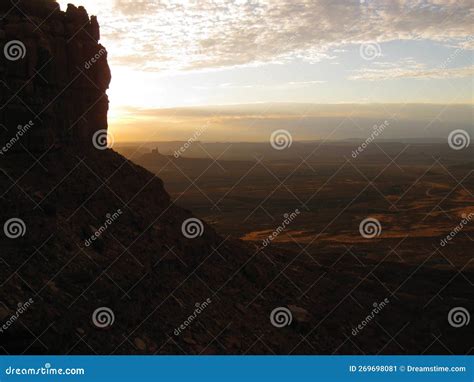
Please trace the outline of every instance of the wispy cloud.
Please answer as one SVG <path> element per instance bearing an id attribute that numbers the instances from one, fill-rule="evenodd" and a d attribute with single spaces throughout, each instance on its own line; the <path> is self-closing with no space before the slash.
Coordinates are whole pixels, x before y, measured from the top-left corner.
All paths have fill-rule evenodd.
<path id="1" fill-rule="evenodd" d="M 274 130 L 283 128 L 291 132 L 295 139 L 344 139 L 365 136 L 372 131 L 374 125 L 378 125 L 387 119 L 391 121 L 390 127 L 384 134 L 389 138 L 426 137 L 428 126 L 430 137 L 446 137 L 453 128 L 461 128 L 472 133 L 472 114 L 474 109 L 472 105 L 402 104 L 336 104 L 332 105 L 312 104 L 275 104 L 236 105 L 181 108 L 155 109 L 128 108 L 127 112 L 133 120 L 122 120 L 113 130 L 119 140 L 148 140 L 153 136 L 159 136 L 161 140 L 188 139 L 199 126 L 208 125 L 203 141 L 266 141 Z"/>
<path id="2" fill-rule="evenodd" d="M 463 67 L 448 68 L 443 65 L 436 67 L 428 67 L 425 64 L 416 62 L 411 59 L 406 59 L 393 62 L 374 62 L 371 66 L 357 70 L 348 78 L 351 80 L 362 80 L 375 81 L 395 79 L 433 79 L 456 78 L 470 77 L 474 75 L 474 65 Z"/>
<path id="3" fill-rule="evenodd" d="M 260 89 L 266 89 L 270 90 L 281 89 L 304 88 L 316 86 L 317 85 L 326 83 L 326 81 L 320 80 L 310 80 L 308 81 L 293 81 L 281 83 L 273 84 L 244 83 L 221 83 L 216 85 L 210 86 L 206 86 L 202 85 L 194 87 L 197 89 Z"/>

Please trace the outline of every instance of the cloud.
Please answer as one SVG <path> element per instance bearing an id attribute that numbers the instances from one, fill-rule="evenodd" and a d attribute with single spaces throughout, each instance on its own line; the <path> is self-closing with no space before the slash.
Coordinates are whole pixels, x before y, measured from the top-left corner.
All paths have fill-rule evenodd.
<path id="1" fill-rule="evenodd" d="M 461 44 L 465 48 L 472 48 L 472 39 L 466 42 L 466 37 L 473 34 L 472 21 L 474 17 L 474 3 L 470 0 L 365 0 L 312 0 L 248 1 L 244 0 L 219 2 L 203 0 L 196 2 L 145 0 L 138 1 L 116 0 L 108 6 L 104 5 L 104 12 L 114 16 L 107 16 L 103 35 L 114 42 L 114 59 L 117 64 L 132 65 L 142 70 L 157 71 L 197 70 L 242 65 L 256 65 L 269 62 L 279 63 L 298 58 L 311 62 L 315 62 L 333 57 L 333 53 L 344 49 L 347 45 L 375 41 L 379 43 L 399 39 L 427 39 L 450 44 Z"/>
<path id="2" fill-rule="evenodd" d="M 440 118 L 440 111 L 443 112 L 443 122 L 461 121 L 467 124 L 471 122 L 474 105 L 468 104 L 408 104 L 402 103 L 380 104 L 355 104 L 351 103 L 339 104 L 287 103 L 260 103 L 256 104 L 216 105 L 193 107 L 163 108 L 149 108 L 125 107 L 124 111 L 138 118 L 154 119 L 159 118 L 168 119 L 172 118 L 185 120 L 191 118 L 213 119 L 213 120 L 265 118 L 273 119 L 278 118 L 337 118 L 346 119 L 350 116 L 356 118 L 371 118 L 383 120 L 392 118 L 410 120 L 428 120 L 435 117 Z"/>
<path id="3" fill-rule="evenodd" d="M 269 104 L 259 104 L 158 109 L 126 108 L 132 120 L 122 120 L 110 127 L 120 141 L 133 140 L 149 141 L 153 137 L 157 137 L 161 140 L 187 140 L 199 126 L 209 126 L 202 140 L 227 142 L 258 141 L 265 142 L 275 129 L 284 129 L 289 130 L 296 140 L 311 139 L 346 139 L 358 137 L 366 137 L 372 130 L 375 125 L 379 125 L 386 120 L 390 120 L 390 127 L 384 134 L 384 138 L 426 138 L 427 131 L 431 137 L 447 137 L 450 131 L 457 128 L 472 132 L 472 116 L 474 105 L 452 104 L 448 105 L 430 104 L 307 104 L 278 103 Z"/>
<path id="4" fill-rule="evenodd" d="M 413 79 L 432 79 L 459 78 L 470 77 L 474 75 L 474 65 L 463 67 L 447 68 L 444 64 L 437 67 L 428 67 L 424 64 L 416 62 L 412 59 L 405 59 L 394 62 L 375 62 L 369 67 L 357 70 L 348 78 L 351 80 L 364 80 L 373 81 L 408 78 Z"/>
<path id="5" fill-rule="evenodd" d="M 148 14 L 155 11 L 158 7 L 160 1 L 138 0 L 115 0 L 113 8 L 124 15 L 129 16 L 140 16 Z"/>
<path id="6" fill-rule="evenodd" d="M 205 89 L 209 90 L 216 89 L 263 89 L 272 90 L 302 88 L 307 88 L 326 83 L 326 81 L 320 80 L 311 80 L 307 81 L 293 81 L 281 83 L 274 84 L 268 85 L 270 84 L 246 83 L 221 83 L 217 85 L 209 86 L 203 85 L 193 87 L 199 89 Z"/>

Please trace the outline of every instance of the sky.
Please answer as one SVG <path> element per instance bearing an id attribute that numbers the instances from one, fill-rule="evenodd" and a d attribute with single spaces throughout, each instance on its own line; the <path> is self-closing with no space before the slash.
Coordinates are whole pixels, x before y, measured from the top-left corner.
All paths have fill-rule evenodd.
<path id="1" fill-rule="evenodd" d="M 187 140 L 199 124 L 212 123 L 202 140 L 261 140 L 274 127 L 293 129 L 297 123 L 309 126 L 294 133 L 301 139 L 323 139 L 329 112 L 334 123 L 350 118 L 356 126 L 390 118 L 414 121 L 424 114 L 424 125 L 415 131 L 404 129 L 404 136 L 444 135 L 449 124 L 472 125 L 474 80 L 474 2 L 470 0 L 245 0 L 228 1 L 76 0 L 75 5 L 84 5 L 90 14 L 97 14 L 101 29 L 101 43 L 107 48 L 113 77 L 109 94 L 111 105 L 109 116 L 110 128 L 118 140 Z M 342 128 L 333 138 L 351 137 L 354 133 Z M 71 1 L 59 1 L 63 10 Z M 436 104 L 429 107 L 413 104 Z"/>

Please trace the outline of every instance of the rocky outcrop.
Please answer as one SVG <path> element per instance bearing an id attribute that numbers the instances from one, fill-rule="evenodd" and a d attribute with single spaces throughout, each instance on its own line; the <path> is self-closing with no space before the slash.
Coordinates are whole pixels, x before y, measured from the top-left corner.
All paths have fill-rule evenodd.
<path id="1" fill-rule="evenodd" d="M 107 129 L 108 99 L 106 93 L 111 77 L 105 48 L 99 44 L 100 33 L 96 16 L 89 17 L 87 11 L 82 7 L 69 6 L 65 12 L 61 11 L 58 4 L 52 0 L 15 0 L 13 5 L 12 0 L 0 0 L 0 147 L 4 146 L 1 154 L 26 148 L 30 151 L 46 150 L 55 146 L 90 145 L 95 132 Z"/>

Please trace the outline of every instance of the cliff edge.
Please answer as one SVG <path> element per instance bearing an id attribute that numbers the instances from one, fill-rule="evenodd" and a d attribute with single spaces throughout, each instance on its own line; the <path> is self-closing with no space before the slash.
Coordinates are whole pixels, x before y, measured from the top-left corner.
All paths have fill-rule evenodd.
<path id="1" fill-rule="evenodd" d="M 112 76 L 107 61 L 107 50 L 99 43 L 100 35 L 99 25 L 96 16 L 90 17 L 85 9 L 70 4 L 65 12 L 61 11 L 58 4 L 51 0 L 24 0 L 18 1 L 0 0 L 0 85 L 1 89 L 0 98 L 0 146 L 7 145 L 9 151 L 27 150 L 32 151 L 43 151 L 55 146 L 77 145 L 90 146 L 95 132 L 107 130 L 108 99 L 106 93 Z"/>

